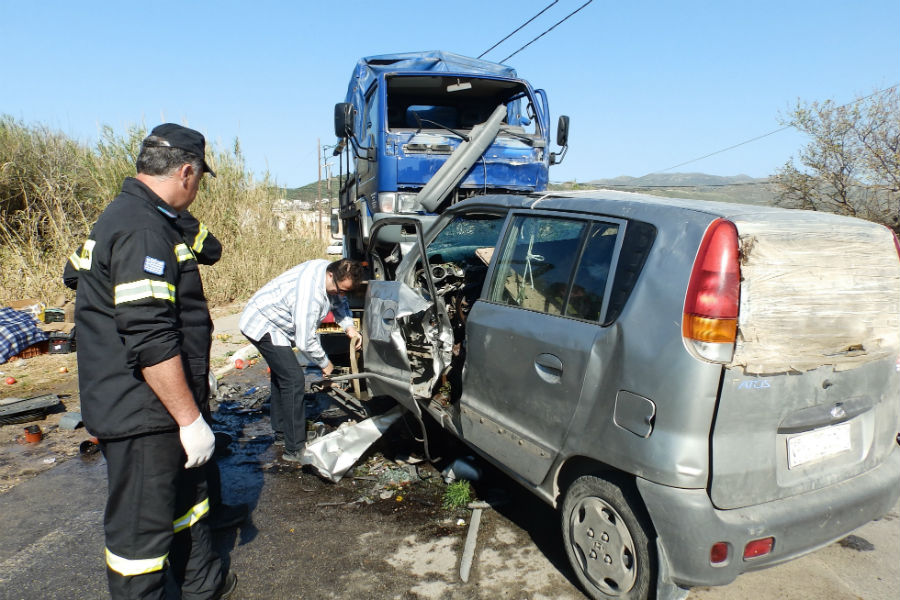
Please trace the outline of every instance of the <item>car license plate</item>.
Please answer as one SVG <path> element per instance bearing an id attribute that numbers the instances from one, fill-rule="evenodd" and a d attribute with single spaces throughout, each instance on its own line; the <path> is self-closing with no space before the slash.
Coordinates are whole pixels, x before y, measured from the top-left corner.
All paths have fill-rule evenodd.
<path id="1" fill-rule="evenodd" d="M 798 435 L 787 440 L 788 456 L 788 465 L 790 469 L 851 449 L 850 423 L 843 423 L 838 425 L 822 428 Z"/>

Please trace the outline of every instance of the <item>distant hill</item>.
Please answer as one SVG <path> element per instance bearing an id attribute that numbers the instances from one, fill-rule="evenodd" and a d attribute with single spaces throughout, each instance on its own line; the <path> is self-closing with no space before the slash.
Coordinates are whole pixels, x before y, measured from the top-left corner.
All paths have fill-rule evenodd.
<path id="1" fill-rule="evenodd" d="M 678 197 L 753 204 L 772 204 L 775 197 L 774 186 L 766 179 L 754 178 L 743 174 L 732 176 L 719 176 L 700 173 L 660 173 L 640 177 L 622 176 L 609 179 L 598 179 L 583 183 L 559 182 L 551 183 L 550 190 L 560 190 L 605 188 L 636 192 L 667 197 Z M 317 183 L 313 182 L 304 186 L 296 188 L 278 188 L 276 194 L 280 198 L 313 202 L 317 199 Z M 337 197 L 338 183 L 337 177 L 331 180 L 331 197 Z M 324 180 L 321 185 L 321 194 L 323 198 L 328 197 L 327 185 Z"/>
<path id="2" fill-rule="evenodd" d="M 640 177 L 620 176 L 615 178 L 594 180 L 584 183 L 551 183 L 551 189 L 563 190 L 568 189 L 604 188 L 643 193 L 667 197 L 677 197 L 763 205 L 773 204 L 776 194 L 773 185 L 766 179 L 753 178 L 747 175 L 719 176 L 700 173 L 659 173 Z"/>
<path id="3" fill-rule="evenodd" d="M 701 173 L 657 173 L 640 177 L 622 176 L 610 179 L 589 180 L 588 184 L 598 186 L 619 186 L 636 187 L 659 186 L 671 187 L 692 186 L 717 186 L 765 182 L 765 179 L 756 179 L 743 174 L 732 176 L 718 176 Z"/>
<path id="4" fill-rule="evenodd" d="M 276 194 L 279 199 L 295 200 L 299 200 L 307 202 L 314 202 L 318 196 L 318 182 L 313 182 L 301 187 L 295 188 L 286 188 L 280 187 L 276 189 Z M 338 178 L 331 178 L 331 197 L 336 198 L 339 187 Z M 329 197 L 327 182 L 324 179 L 321 183 L 321 195 L 323 199 Z"/>

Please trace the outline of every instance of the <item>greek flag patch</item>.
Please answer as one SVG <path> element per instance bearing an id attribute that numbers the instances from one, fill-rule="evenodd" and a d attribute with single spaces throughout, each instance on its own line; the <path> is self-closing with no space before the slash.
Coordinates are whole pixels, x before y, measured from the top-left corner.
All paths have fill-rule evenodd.
<path id="1" fill-rule="evenodd" d="M 165 265 L 164 261 L 148 256 L 146 256 L 144 260 L 143 268 L 145 272 L 159 276 L 163 275 L 165 269 Z"/>

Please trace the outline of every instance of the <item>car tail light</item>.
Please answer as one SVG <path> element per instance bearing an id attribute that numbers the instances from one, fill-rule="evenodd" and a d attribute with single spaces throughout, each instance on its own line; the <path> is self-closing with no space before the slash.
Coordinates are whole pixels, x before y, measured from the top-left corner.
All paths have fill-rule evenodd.
<path id="1" fill-rule="evenodd" d="M 688 347 L 701 358 L 715 362 L 727 363 L 732 357 L 736 338 L 739 307 L 740 281 L 739 247 L 737 229 L 732 222 L 718 218 L 710 224 L 700 245 L 693 267 L 684 304 L 682 332 Z"/>
<path id="2" fill-rule="evenodd" d="M 713 565 L 721 565 L 727 561 L 729 552 L 729 545 L 725 542 L 719 542 L 712 545 L 710 552 L 710 563 Z"/>
<path id="3" fill-rule="evenodd" d="M 752 541 L 747 543 L 744 549 L 743 556 L 744 560 L 746 560 L 762 556 L 769 554 L 772 550 L 774 546 L 774 536 Z"/>

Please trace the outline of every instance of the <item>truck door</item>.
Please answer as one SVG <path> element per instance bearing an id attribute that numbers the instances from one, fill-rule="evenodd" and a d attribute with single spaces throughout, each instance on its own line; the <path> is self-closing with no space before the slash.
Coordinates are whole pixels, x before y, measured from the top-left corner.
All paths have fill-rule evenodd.
<path id="1" fill-rule="evenodd" d="M 593 393 L 582 386 L 589 368 L 600 382 L 604 374 L 597 375 L 609 361 L 604 355 L 604 338 L 608 329 L 600 326 L 608 301 L 610 276 L 622 224 L 613 220 L 603 222 L 530 213 L 514 215 L 497 250 L 482 301 L 475 303 L 466 322 L 466 363 L 463 375 L 460 419 L 463 438 L 534 485 L 543 480 L 564 442 L 575 410 L 582 398 L 589 401 Z"/>

